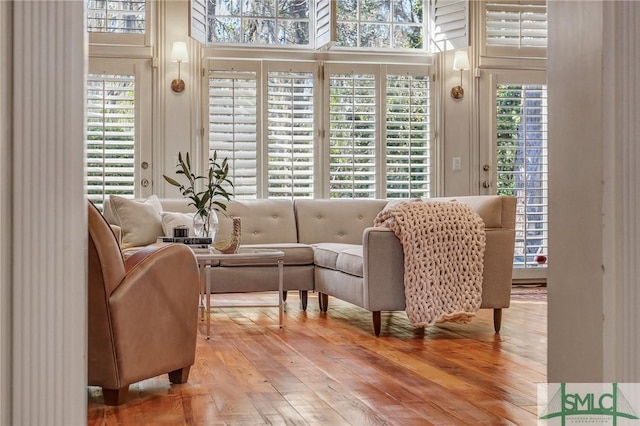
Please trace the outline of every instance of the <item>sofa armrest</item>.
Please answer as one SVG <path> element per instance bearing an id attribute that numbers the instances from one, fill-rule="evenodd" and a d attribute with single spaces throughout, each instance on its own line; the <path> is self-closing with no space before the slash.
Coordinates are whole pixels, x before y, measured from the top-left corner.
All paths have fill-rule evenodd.
<path id="1" fill-rule="evenodd" d="M 405 309 L 404 285 L 404 257 L 402 244 L 390 229 L 379 227 L 369 227 L 364 230 L 363 237 L 363 254 L 364 298 L 365 308 L 372 311 L 389 311 Z"/>

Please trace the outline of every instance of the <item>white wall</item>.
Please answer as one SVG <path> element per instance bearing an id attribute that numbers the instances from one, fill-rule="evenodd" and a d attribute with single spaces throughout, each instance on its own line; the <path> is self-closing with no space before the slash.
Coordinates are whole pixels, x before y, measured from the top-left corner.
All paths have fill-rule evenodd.
<path id="1" fill-rule="evenodd" d="M 473 76 L 473 53 L 468 52 L 472 70 L 462 71 L 462 84 L 464 91 L 463 99 L 455 99 L 450 96 L 451 88 L 460 84 L 460 71 L 453 71 L 453 58 L 456 51 L 449 51 L 443 55 L 441 73 L 444 84 L 442 88 L 443 125 L 438 140 L 442 150 L 442 169 L 440 186 L 443 196 L 469 195 L 478 193 L 477 175 L 479 146 L 477 136 L 472 133 L 473 122 L 472 115 L 477 98 L 477 87 L 476 80 Z M 453 171 L 453 157 L 461 157 L 461 170 Z"/>
<path id="2" fill-rule="evenodd" d="M 188 37 L 189 11 L 187 1 L 166 1 L 156 3 L 157 8 L 158 30 L 157 38 L 158 46 L 157 55 L 159 59 L 158 80 L 163 82 L 157 92 L 157 109 L 160 113 L 159 119 L 160 127 L 154 141 L 154 151 L 155 163 L 162 166 L 154 168 L 154 191 L 161 196 L 181 197 L 178 189 L 165 183 L 162 173 L 174 177 L 178 152 L 184 154 L 189 151 L 195 162 L 203 160 L 203 155 L 208 155 L 208 151 L 202 149 L 200 132 L 196 130 L 201 128 L 200 109 L 200 63 L 201 49 L 199 43 Z M 187 43 L 189 62 L 181 65 L 181 77 L 185 83 L 185 90 L 177 94 L 170 89 L 171 81 L 178 76 L 177 64 L 170 61 L 172 45 L 176 41 L 183 41 Z"/>

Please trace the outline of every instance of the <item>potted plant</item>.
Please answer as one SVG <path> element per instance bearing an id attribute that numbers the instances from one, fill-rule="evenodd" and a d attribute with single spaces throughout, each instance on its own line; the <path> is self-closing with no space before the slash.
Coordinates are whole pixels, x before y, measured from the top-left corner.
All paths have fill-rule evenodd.
<path id="1" fill-rule="evenodd" d="M 218 163 L 217 152 L 214 151 L 213 156 L 209 158 L 208 167 L 208 172 L 206 176 L 197 176 L 192 172 L 190 159 L 188 151 L 183 159 L 182 154 L 178 152 L 178 161 L 176 174 L 186 176 L 189 185 L 183 185 L 173 178 L 163 175 L 164 179 L 170 184 L 179 188 L 184 197 L 191 199 L 189 205 L 193 205 L 196 209 L 194 216 L 194 233 L 199 236 L 215 238 L 215 232 L 217 225 L 217 216 L 216 211 L 226 211 L 224 200 L 229 201 L 232 194 L 226 190 L 224 186 L 233 187 L 232 182 L 227 178 L 229 169 L 227 158 Z M 199 187 L 203 189 L 198 191 Z"/>

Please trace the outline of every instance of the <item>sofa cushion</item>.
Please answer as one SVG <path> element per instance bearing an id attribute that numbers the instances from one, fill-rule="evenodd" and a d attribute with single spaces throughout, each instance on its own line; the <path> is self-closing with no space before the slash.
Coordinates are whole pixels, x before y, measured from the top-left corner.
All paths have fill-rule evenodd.
<path id="1" fill-rule="evenodd" d="M 319 243 L 313 245 L 314 253 L 314 261 L 316 265 L 329 269 L 337 270 L 348 274 L 363 277 L 362 254 L 362 246 L 353 244 L 329 243 Z"/>
<path id="2" fill-rule="evenodd" d="M 194 236 L 193 221 L 194 213 L 163 212 L 161 214 L 161 220 L 163 232 L 165 236 L 173 236 L 173 229 L 179 226 L 185 226 L 188 228 L 190 236 Z"/>
<path id="3" fill-rule="evenodd" d="M 284 260 L 284 266 L 303 265 L 313 265 L 314 259 L 314 255 L 312 247 L 310 245 L 295 243 L 273 243 L 271 244 L 250 244 L 248 245 L 242 244 L 240 248 L 255 249 L 271 249 L 283 251 L 285 255 Z M 245 262 L 241 259 L 222 259 L 220 263 L 221 266 L 244 266 Z M 273 261 L 265 262 L 264 264 L 253 261 L 251 263 L 252 266 L 272 265 Z"/>
<path id="4" fill-rule="evenodd" d="M 337 270 L 354 276 L 363 277 L 363 249 L 361 245 L 357 245 L 339 252 L 336 263 Z"/>
<path id="5" fill-rule="evenodd" d="M 377 214 L 387 205 L 387 200 L 373 199 L 301 199 L 295 201 L 295 210 L 298 232 L 298 242 L 312 244 L 321 243 L 362 244 L 362 237 L 365 228 L 373 226 L 373 222 Z"/>
<path id="6" fill-rule="evenodd" d="M 296 225 L 292 200 L 286 199 L 259 199 L 257 200 L 233 200 L 228 202 L 225 214 L 218 214 L 219 222 L 218 239 L 223 239 L 232 233 L 232 217 L 236 216 L 241 218 L 241 244 L 298 243 Z"/>
<path id="7" fill-rule="evenodd" d="M 156 195 L 152 195 L 147 200 L 141 201 L 133 200 L 111 194 L 110 199 L 111 210 L 115 224 L 121 227 L 122 235 L 122 249 L 139 246 L 144 246 L 156 242 L 158 236 L 163 235 L 161 217 L 162 207 Z"/>

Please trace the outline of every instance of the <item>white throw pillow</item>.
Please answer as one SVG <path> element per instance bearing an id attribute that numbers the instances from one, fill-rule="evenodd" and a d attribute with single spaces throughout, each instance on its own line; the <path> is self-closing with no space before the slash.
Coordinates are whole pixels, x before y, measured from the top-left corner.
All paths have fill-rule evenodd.
<path id="1" fill-rule="evenodd" d="M 124 198 L 119 196 L 111 195 L 110 201 L 115 218 L 122 231 L 122 249 L 143 246 L 154 243 L 159 236 L 163 235 L 161 217 L 162 207 L 157 196 L 153 195 L 143 202 Z"/>
<path id="2" fill-rule="evenodd" d="M 162 228 L 165 236 L 173 237 L 173 228 L 180 226 L 186 226 L 189 230 L 189 236 L 194 236 L 193 221 L 194 213 L 165 212 L 161 213 Z"/>

